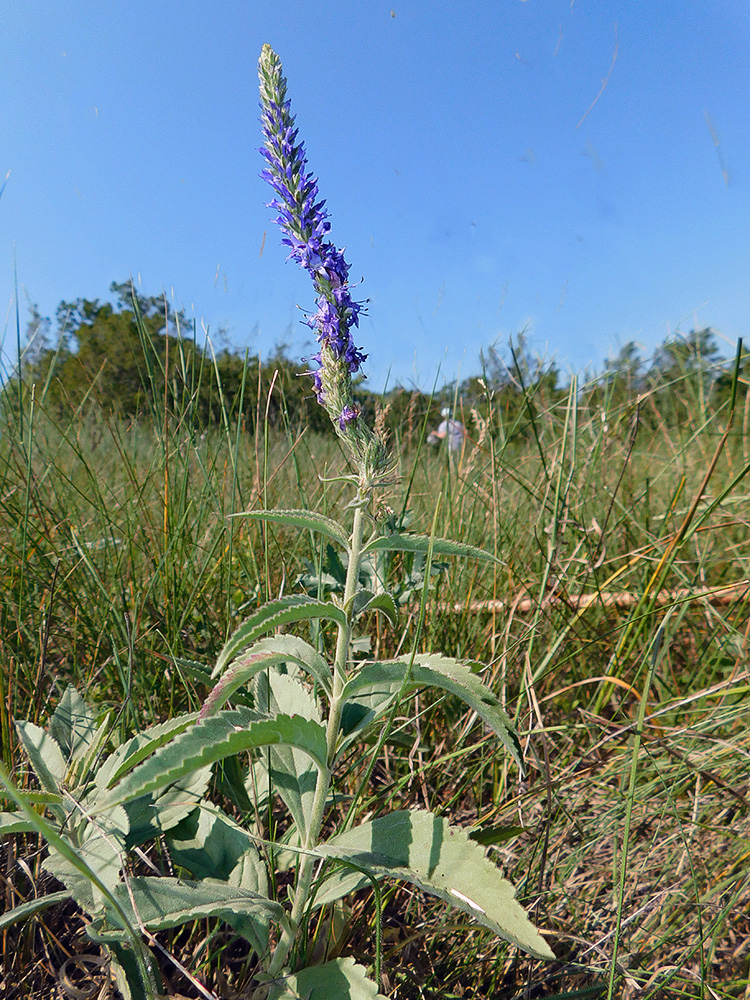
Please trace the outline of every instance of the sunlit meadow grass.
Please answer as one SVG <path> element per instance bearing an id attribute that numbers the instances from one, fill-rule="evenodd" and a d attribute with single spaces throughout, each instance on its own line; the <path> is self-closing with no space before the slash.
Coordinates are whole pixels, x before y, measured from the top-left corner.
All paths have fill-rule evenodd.
<path id="1" fill-rule="evenodd" d="M 406 758 L 387 753 L 361 806 L 362 814 L 410 802 L 457 817 L 465 826 L 506 826 L 512 836 L 493 850 L 540 926 L 548 928 L 559 962 L 545 966 L 522 959 L 481 929 L 446 934 L 447 912 L 401 888 L 386 892 L 384 932 L 384 982 L 403 996 L 511 996 L 531 977 L 535 995 L 607 986 L 613 969 L 620 989 L 696 997 L 710 985 L 722 996 L 743 996 L 747 985 L 749 921 L 747 737 L 748 499 L 743 480 L 750 445 L 740 410 L 708 484 L 704 483 L 728 419 L 705 404 L 689 425 L 667 429 L 651 399 L 590 413 L 572 389 L 568 401 L 550 408 L 536 400 L 536 431 L 507 427 L 489 399 L 469 426 L 471 438 L 457 463 L 425 449 L 399 453 L 399 484 L 387 501 L 395 511 L 408 510 L 412 529 L 426 531 L 441 495 L 437 534 L 484 546 L 502 560 L 494 567 L 463 562 L 434 575 L 421 646 L 489 662 L 493 685 L 524 734 L 529 775 L 521 783 L 469 712 L 434 694 L 418 700 L 416 717 L 396 720 L 410 748 Z M 179 668 L 179 659 L 211 660 L 234 624 L 269 597 L 295 591 L 299 574 L 325 564 L 325 550 L 305 531 L 229 518 L 233 511 L 272 506 L 335 510 L 343 487 L 322 478 L 341 461 L 333 438 L 269 430 L 253 438 L 232 422 L 198 435 L 173 411 L 166 422 L 122 422 L 96 410 L 52 416 L 28 400 L 23 440 L 12 417 L 2 430 L 1 529 L 2 757 L 11 769 L 22 763 L 10 719 L 45 720 L 69 680 L 99 708 L 114 707 L 121 734 L 200 704 L 202 694 Z M 43 953 L 51 970 L 70 948 L 54 915 L 47 914 L 3 936 L 6 983 L 22 983 Z M 406 595 L 398 630 L 373 622 L 370 640 L 381 656 L 404 649 L 414 631 L 418 601 Z M 345 910 L 335 948 L 348 952 L 370 939 L 374 908 L 362 897 Z M 20 876 L 14 857 L 31 865 L 22 892 L 43 879 L 32 843 L 10 840 L 6 851 L 7 906 Z M 196 955 L 191 971 L 216 988 L 217 966 L 181 932 L 166 941 L 181 958 Z M 397 558 L 391 570 L 395 581 L 414 571 L 407 559 Z"/>

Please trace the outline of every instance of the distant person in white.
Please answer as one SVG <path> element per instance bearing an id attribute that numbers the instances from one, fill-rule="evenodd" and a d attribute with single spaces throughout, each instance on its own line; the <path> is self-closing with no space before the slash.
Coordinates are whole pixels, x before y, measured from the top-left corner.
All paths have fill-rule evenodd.
<path id="1" fill-rule="evenodd" d="M 448 448 L 450 452 L 458 452 L 462 447 L 465 434 L 465 429 L 463 424 L 459 421 L 451 418 L 451 411 L 449 407 L 444 407 L 441 411 L 441 415 L 443 419 L 434 435 L 436 439 L 440 440 L 447 439 Z"/>

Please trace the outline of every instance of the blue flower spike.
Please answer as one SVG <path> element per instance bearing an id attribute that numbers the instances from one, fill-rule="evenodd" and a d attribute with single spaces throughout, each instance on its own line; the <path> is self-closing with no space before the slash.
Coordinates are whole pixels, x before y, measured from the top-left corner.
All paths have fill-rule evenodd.
<path id="1" fill-rule="evenodd" d="M 352 332 L 358 326 L 362 303 L 353 300 L 348 280 L 349 270 L 343 251 L 330 241 L 330 223 L 324 200 L 319 198 L 317 179 L 309 169 L 303 142 L 299 142 L 280 59 L 267 43 L 263 47 L 259 63 L 261 122 L 265 143 L 261 151 L 267 165 L 261 174 L 276 194 L 268 205 L 278 213 L 275 221 L 283 232 L 282 243 L 290 249 L 289 256 L 310 274 L 317 297 L 317 312 L 305 321 L 315 331 L 320 351 L 309 360 L 317 366 L 309 372 L 317 400 L 326 409 L 337 432 L 359 461 L 361 472 L 382 473 L 387 463 L 385 445 L 367 426 L 353 397 L 351 378 L 359 372 L 366 356 L 354 343 Z"/>

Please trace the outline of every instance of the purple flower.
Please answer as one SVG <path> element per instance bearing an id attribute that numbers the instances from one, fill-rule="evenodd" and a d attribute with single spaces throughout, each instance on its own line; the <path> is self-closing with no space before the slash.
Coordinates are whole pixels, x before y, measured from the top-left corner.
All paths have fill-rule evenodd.
<path id="1" fill-rule="evenodd" d="M 347 405 L 343 409 L 338 419 L 339 425 L 342 431 L 345 430 L 347 424 L 359 417 L 360 413 L 359 408 L 355 406 Z"/>
<path id="2" fill-rule="evenodd" d="M 315 331 L 321 350 L 311 358 L 319 367 L 310 372 L 316 397 L 328 410 L 342 431 L 359 416 L 359 411 L 351 400 L 351 376 L 358 372 L 366 357 L 354 343 L 350 330 L 358 325 L 362 304 L 352 299 L 348 282 L 349 267 L 341 250 L 329 241 L 330 226 L 324 200 L 319 199 L 317 178 L 309 171 L 303 142 L 297 142 L 298 133 L 286 94 L 286 83 L 279 58 L 268 45 L 264 45 L 259 64 L 262 127 L 266 147 L 260 150 L 267 164 L 261 175 L 273 188 L 275 196 L 269 204 L 277 213 L 276 221 L 283 233 L 282 243 L 290 248 L 289 256 L 310 273 L 317 295 L 317 312 L 305 321 Z"/>

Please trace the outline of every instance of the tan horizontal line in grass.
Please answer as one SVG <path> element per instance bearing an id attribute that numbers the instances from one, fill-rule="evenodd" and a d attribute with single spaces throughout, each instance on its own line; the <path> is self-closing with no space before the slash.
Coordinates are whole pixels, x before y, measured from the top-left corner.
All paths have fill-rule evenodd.
<path id="1" fill-rule="evenodd" d="M 711 605 L 726 605 L 747 596 L 750 592 L 750 580 L 745 580 L 718 588 L 687 588 L 667 589 L 658 592 L 650 599 L 659 606 L 686 600 L 706 599 Z M 643 595 L 636 592 L 614 592 L 603 591 L 576 595 L 554 595 L 543 600 L 543 606 L 564 605 L 576 609 L 581 609 L 596 605 L 607 607 L 629 608 L 638 604 Z M 467 611 L 501 611 L 512 607 L 514 611 L 522 612 L 534 609 L 538 603 L 535 597 L 528 596 L 514 602 L 503 600 L 475 601 L 467 604 L 460 602 L 440 605 L 440 610 L 457 613 Z"/>

